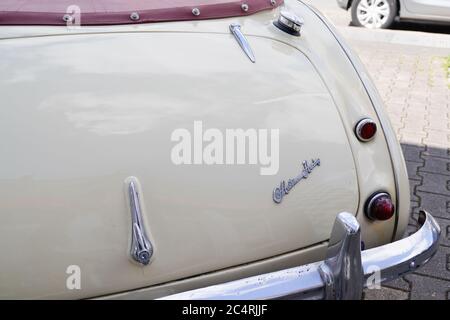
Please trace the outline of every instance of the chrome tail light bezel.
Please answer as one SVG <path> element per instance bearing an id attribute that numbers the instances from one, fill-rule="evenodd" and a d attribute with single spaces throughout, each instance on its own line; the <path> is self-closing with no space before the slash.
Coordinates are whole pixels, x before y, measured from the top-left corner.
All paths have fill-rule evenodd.
<path id="1" fill-rule="evenodd" d="M 366 217 L 372 221 L 386 221 L 392 218 L 395 214 L 396 208 L 391 196 L 388 192 L 382 191 L 378 191 L 374 193 L 366 200 L 364 207 L 364 213 Z M 387 197 L 391 200 L 393 208 L 393 212 L 391 216 L 387 219 L 380 219 L 376 217 L 374 217 L 371 213 L 371 208 L 374 204 L 376 200 L 380 199 L 382 197 Z"/>
<path id="2" fill-rule="evenodd" d="M 359 141 L 363 142 L 367 142 L 371 141 L 375 138 L 377 130 L 378 130 L 377 124 L 372 119 L 368 118 L 364 118 L 359 121 L 358 122 L 355 127 L 355 134 Z M 375 131 L 373 135 L 369 138 L 364 138 L 362 134 L 362 131 L 365 125 L 369 125 L 367 124 L 374 125 L 375 127 Z"/>

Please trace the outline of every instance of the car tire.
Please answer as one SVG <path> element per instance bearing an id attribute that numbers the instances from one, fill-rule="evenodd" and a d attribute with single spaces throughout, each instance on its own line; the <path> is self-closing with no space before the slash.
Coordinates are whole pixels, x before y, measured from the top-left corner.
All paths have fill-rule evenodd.
<path id="1" fill-rule="evenodd" d="M 393 24 L 394 20 L 397 15 L 398 11 L 397 2 L 396 0 L 354 0 L 352 3 L 351 13 L 352 17 L 352 24 L 356 26 L 360 26 L 373 29 L 377 29 L 379 28 L 383 29 L 388 28 Z"/>

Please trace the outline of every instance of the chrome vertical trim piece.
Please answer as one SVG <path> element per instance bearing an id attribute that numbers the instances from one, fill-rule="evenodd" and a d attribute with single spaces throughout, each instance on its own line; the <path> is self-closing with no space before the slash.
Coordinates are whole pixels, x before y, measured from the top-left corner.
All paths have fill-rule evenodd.
<path id="1" fill-rule="evenodd" d="M 254 63 L 256 62 L 255 57 L 249 43 L 241 31 L 241 26 L 238 24 L 234 23 L 229 26 L 231 32 L 234 36 L 237 41 L 250 60 Z"/>
<path id="2" fill-rule="evenodd" d="M 143 221 L 138 189 L 135 181 L 131 180 L 129 183 L 128 188 L 130 207 L 132 218 L 132 233 L 131 249 L 130 253 L 133 260 L 143 265 L 148 265 L 153 254 L 153 247 L 146 233 Z"/>
<path id="3" fill-rule="evenodd" d="M 337 217 L 334 224 L 329 243 L 325 261 L 319 266 L 319 272 L 325 285 L 325 299 L 334 300 L 352 300 L 361 299 L 363 287 L 363 275 L 361 255 L 361 236 L 359 224 L 354 216 L 346 212 L 342 212 Z"/>

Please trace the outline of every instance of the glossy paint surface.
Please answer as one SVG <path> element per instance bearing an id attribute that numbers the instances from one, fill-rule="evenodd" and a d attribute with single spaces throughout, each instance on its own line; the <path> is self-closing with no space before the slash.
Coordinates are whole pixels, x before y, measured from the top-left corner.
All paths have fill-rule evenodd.
<path id="1" fill-rule="evenodd" d="M 394 220 L 372 223 L 363 216 L 361 203 L 374 191 L 385 190 L 395 197 L 395 187 L 389 155 L 382 130 L 371 143 L 361 144 L 353 134 L 354 125 L 363 117 L 377 118 L 367 94 L 348 59 L 326 27 L 308 8 L 295 1 L 287 1 L 286 7 L 305 19 L 301 39 L 287 35 L 272 25 L 278 9 L 244 18 L 131 26 L 84 28 L 78 31 L 55 27 L 1 27 L 0 32 L 0 68 L 1 118 L 0 219 L 0 297 L 58 297 L 69 298 L 90 297 L 146 287 L 285 254 L 327 240 L 335 217 L 341 210 L 355 213 L 362 227 L 362 236 L 368 248 L 389 242 L 394 231 Z M 261 176 L 255 165 L 214 166 L 176 166 L 171 161 L 171 133 L 180 127 L 191 130 L 195 120 L 202 120 L 206 128 L 280 129 L 280 170 L 275 176 Z M 155 247 L 154 260 L 144 269 L 129 260 L 130 216 L 123 183 L 131 175 L 139 178 L 145 222 Z M 322 163 L 278 205 L 271 200 L 273 187 L 299 173 L 301 161 L 319 157 Z M 256 64 L 251 63 L 228 30 L 231 22 L 239 22 L 256 55 Z M 76 264 L 82 268 L 82 291 L 68 291 L 66 287 L 66 267 Z M 230 280 L 236 273 L 220 273 L 216 281 Z M 183 289 L 194 288 L 205 281 L 192 279 Z M 287 254 L 283 266 L 300 262 Z M 259 271 L 272 271 L 269 264 Z M 32 37 L 45 34 L 54 36 Z"/>
<path id="2" fill-rule="evenodd" d="M 3 66 L 1 93 L 8 103 L 2 110 L 2 119 L 9 119 L 1 128 L 3 154 L 0 185 L 2 221 L 1 250 L 8 259 L 2 260 L 2 275 L 15 274 L 31 283 L 38 279 L 47 279 L 59 270 L 63 276 L 67 264 L 79 265 L 87 277 L 84 290 L 92 295 L 110 293 L 103 290 L 114 283 L 123 290 L 154 284 L 270 257 L 327 240 L 336 211 L 357 211 L 357 189 L 356 172 L 347 138 L 332 98 L 311 64 L 300 51 L 282 43 L 259 37 L 252 38 L 253 51 L 258 52 L 258 64 L 250 63 L 231 35 L 187 34 L 136 34 L 128 33 L 4 41 L 1 49 L 9 64 Z M 276 176 L 261 176 L 258 167 L 250 165 L 175 165 L 171 160 L 171 132 L 179 127 L 192 131 L 195 120 L 202 120 L 205 126 L 220 129 L 235 128 L 280 129 L 280 170 Z M 141 183 L 148 229 L 154 238 L 154 262 L 147 267 L 136 266 L 128 262 L 129 212 L 123 193 L 123 181 L 133 174 Z M 290 191 L 279 206 L 272 201 L 272 191 L 280 182 L 298 175 L 302 169 L 301 161 L 319 157 L 322 164 Z M 2 282 L 1 292 L 21 296 L 23 292 L 7 280 Z M 17 271 L 17 265 L 34 264 L 33 270 Z M 16 234 L 22 234 L 11 247 L 7 242 Z M 122 274 L 122 280 L 111 281 L 115 274 Z M 42 292 L 43 286 L 35 285 L 36 292 Z M 48 286 L 48 293 L 59 288 Z M 46 260 L 41 268 L 35 264 Z"/>

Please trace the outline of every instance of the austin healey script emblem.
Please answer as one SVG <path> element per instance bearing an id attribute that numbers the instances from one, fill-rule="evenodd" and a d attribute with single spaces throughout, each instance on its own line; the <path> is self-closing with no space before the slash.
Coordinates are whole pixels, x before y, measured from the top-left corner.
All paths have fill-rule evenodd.
<path id="1" fill-rule="evenodd" d="M 316 166 L 320 166 L 320 159 L 315 159 L 317 160 L 312 159 L 310 165 L 306 160 L 302 162 L 303 169 L 301 173 L 297 176 L 286 181 L 282 181 L 279 186 L 273 190 L 273 201 L 276 203 L 280 203 L 285 195 L 289 194 L 290 190 L 302 179 L 307 179 L 309 175 Z"/>

